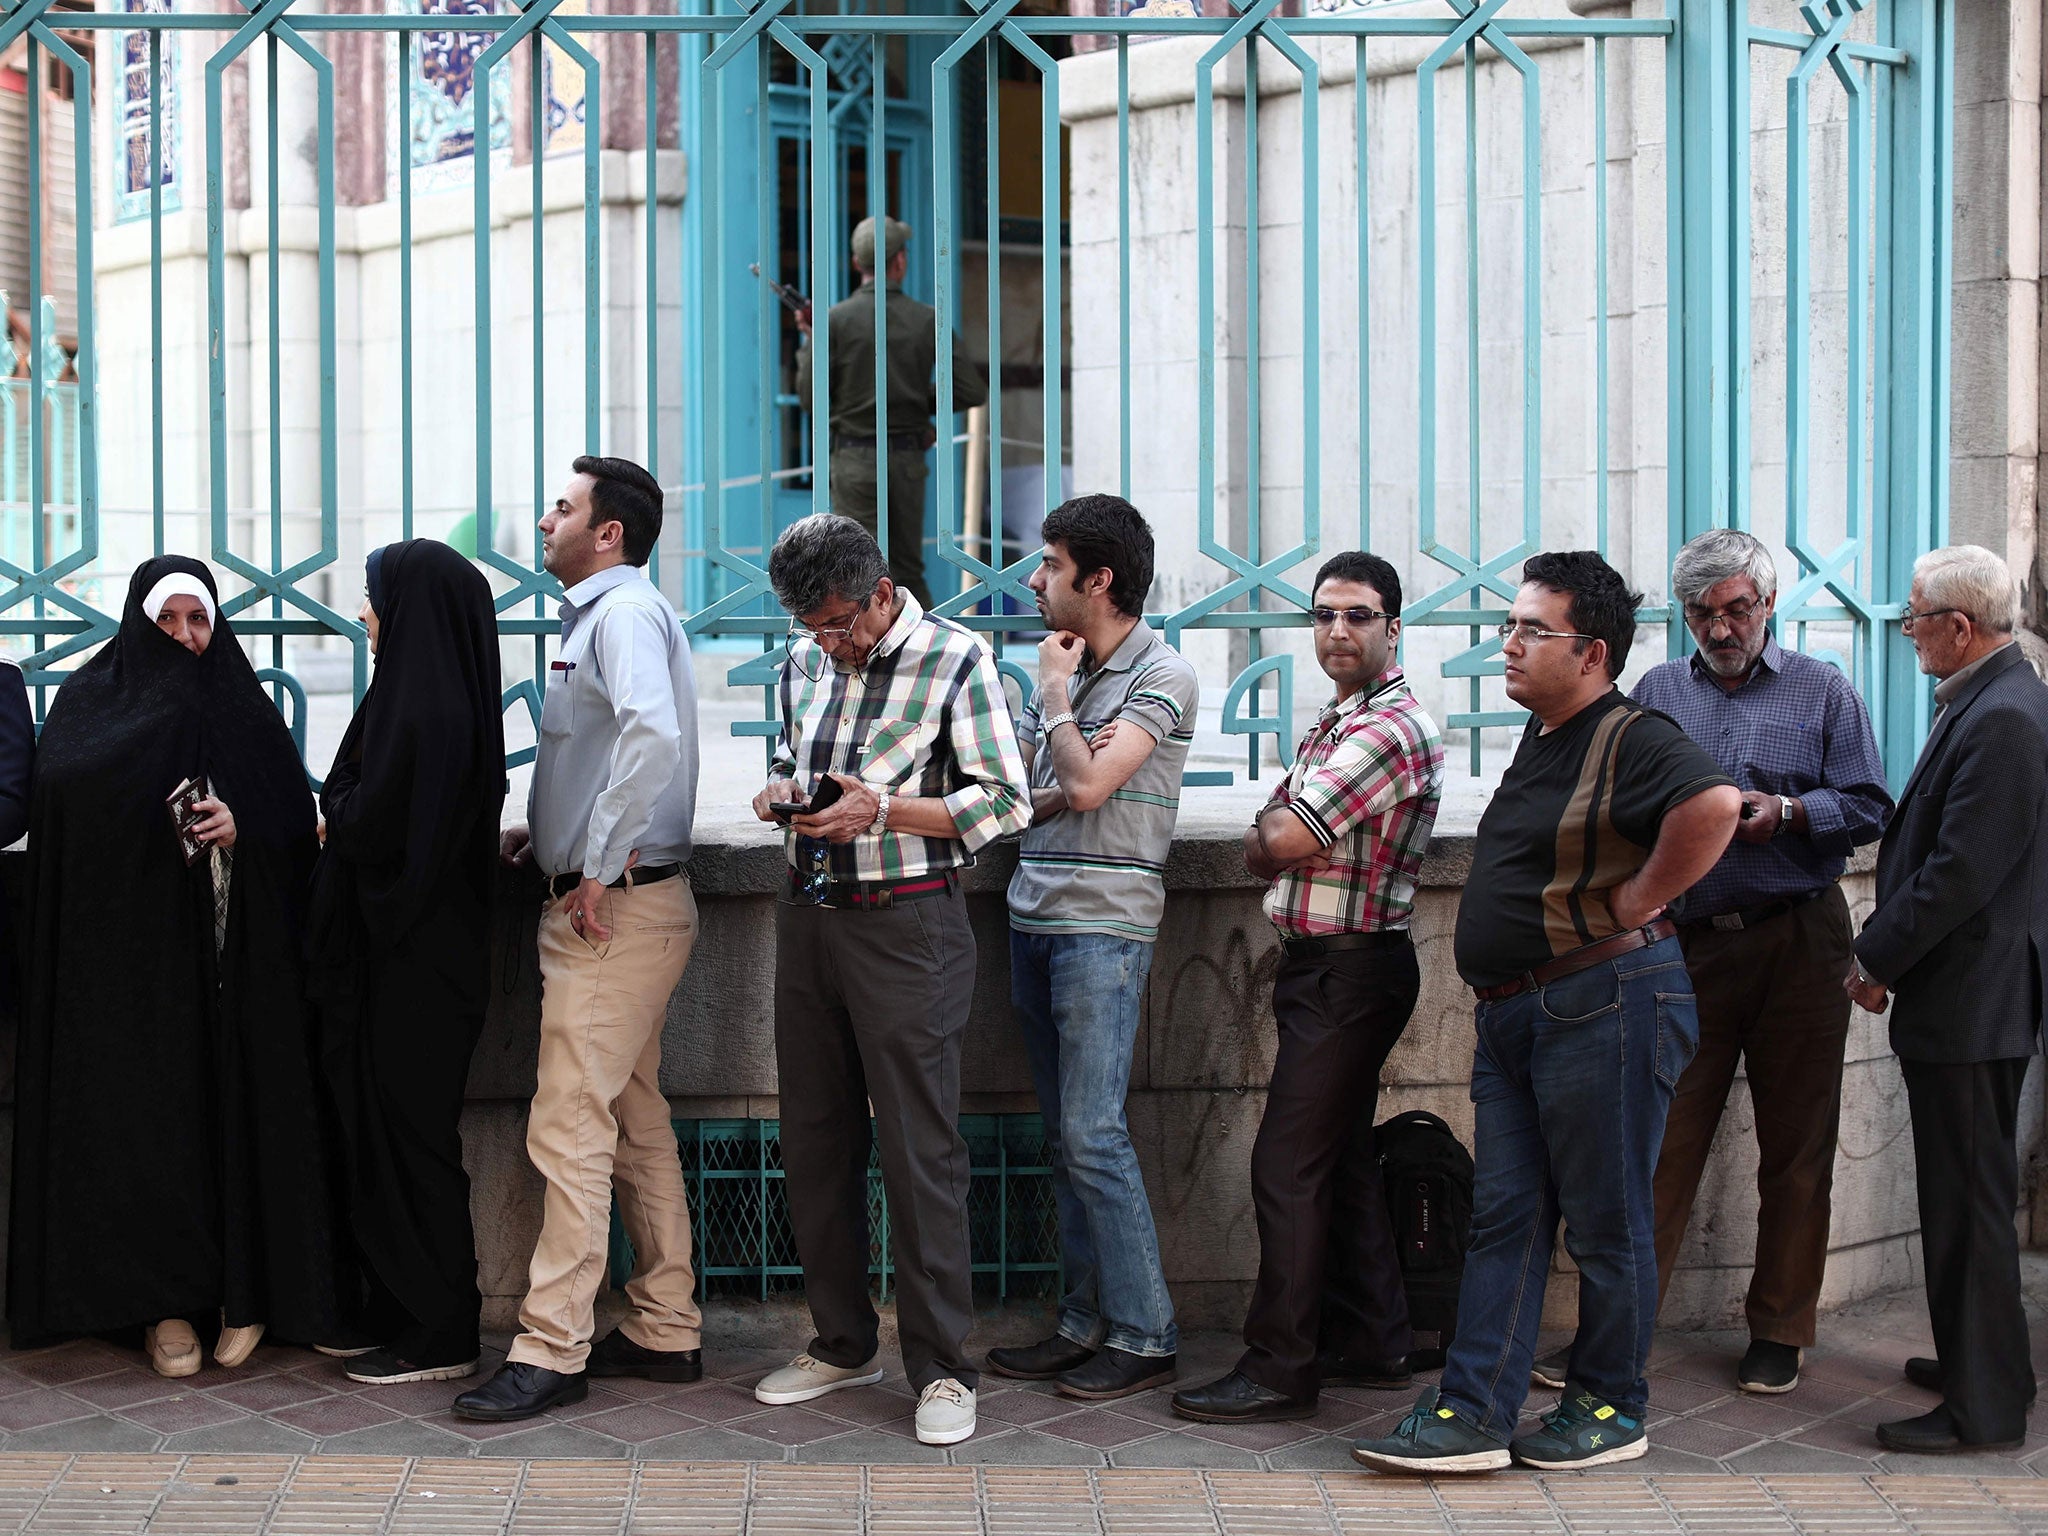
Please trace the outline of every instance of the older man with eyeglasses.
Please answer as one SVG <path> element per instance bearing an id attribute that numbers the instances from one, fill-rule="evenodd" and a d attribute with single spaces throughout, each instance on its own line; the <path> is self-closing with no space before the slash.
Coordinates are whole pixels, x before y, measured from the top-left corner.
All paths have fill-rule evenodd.
<path id="1" fill-rule="evenodd" d="M 1890 1045 L 1900 1059 L 1912 1123 L 1927 1300 L 1937 1355 L 1906 1360 L 1906 1379 L 1943 1397 L 1929 1413 L 1876 1426 L 1876 1439 L 1892 1452 L 1943 1453 L 2020 1445 L 2035 1390 L 2014 1220 L 2019 1194 L 2016 1132 L 2021 1093 L 2030 1059 L 2041 1050 L 2048 924 L 2048 693 L 2015 642 L 2021 592 L 2004 560 L 1980 546 L 1957 546 L 1931 551 L 1916 562 L 1903 626 L 1923 672 L 1935 678 L 1938 713 L 1880 847 L 1874 910 L 1858 935 L 1845 988 L 1867 1011 L 1890 1012 Z"/>
<path id="2" fill-rule="evenodd" d="M 1757 1235 L 1745 1310 L 1750 1342 L 1735 1372 L 1741 1391 L 1777 1395 L 1798 1386 L 1803 1350 L 1815 1343 L 1817 1306 L 1825 1272 L 1849 1004 L 1839 982 L 1851 959 L 1852 924 L 1839 880 L 1852 849 L 1880 837 L 1892 804 L 1867 711 L 1842 669 L 1782 647 L 1772 631 L 1778 576 L 1769 550 L 1746 531 L 1715 529 L 1688 542 L 1675 558 L 1670 581 L 1697 650 L 1651 668 L 1634 689 L 1635 702 L 1669 714 L 1737 783 L 1744 805 L 1734 839 L 1714 867 L 1673 908 L 1700 1015 L 1700 1048 L 1680 1081 L 1667 1121 L 1654 1187 L 1659 1299 L 1668 1293 L 1697 1192 L 1739 1064 L 1745 1069 L 1759 1153 Z M 1538 1361 L 1535 1380 L 1557 1388 L 1566 1384 L 1570 1351 Z"/>
<path id="3" fill-rule="evenodd" d="M 967 1150 L 957 1130 L 961 1051 L 974 985 L 977 954 L 958 875 L 981 847 L 1031 822 L 1028 776 L 992 652 L 962 624 L 932 615 L 895 583 L 874 538 L 852 519 L 823 513 L 798 520 L 779 537 L 768 560 L 771 584 L 793 621 L 778 690 L 782 722 L 769 782 L 752 801 L 756 816 L 788 827 L 789 887 L 776 909 L 775 1031 L 783 1165 L 790 1217 L 817 1334 L 806 1351 L 756 1385 L 760 1402 L 790 1405 L 881 1380 L 877 1315 L 869 1294 L 868 1167 L 872 1102 L 892 1228 L 900 1346 L 922 1443 L 952 1444 L 974 1433 L 976 1376 L 965 1349 L 971 1321 Z"/>

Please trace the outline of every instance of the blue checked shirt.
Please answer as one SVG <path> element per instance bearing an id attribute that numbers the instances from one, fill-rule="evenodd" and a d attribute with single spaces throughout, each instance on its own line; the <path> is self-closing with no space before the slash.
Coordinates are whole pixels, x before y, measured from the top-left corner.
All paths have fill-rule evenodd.
<path id="1" fill-rule="evenodd" d="M 1676 915 L 1691 922 L 1816 889 L 1839 879 L 1852 848 L 1879 839 L 1893 805 L 1867 711 L 1848 678 L 1833 665 L 1782 648 L 1772 634 L 1750 676 L 1732 694 L 1723 690 L 1696 655 L 1660 663 L 1640 680 L 1632 693 L 1636 702 L 1668 715 L 1733 778 L 1740 789 L 1800 799 L 1809 825 L 1804 833 L 1788 830 L 1766 843 L 1731 842 L 1719 862 L 1683 897 Z"/>

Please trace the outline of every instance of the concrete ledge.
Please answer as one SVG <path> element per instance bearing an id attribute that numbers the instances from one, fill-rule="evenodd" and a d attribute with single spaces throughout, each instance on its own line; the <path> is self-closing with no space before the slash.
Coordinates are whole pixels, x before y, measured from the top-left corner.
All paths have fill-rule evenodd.
<path id="1" fill-rule="evenodd" d="M 1236 834 L 1209 829 L 1175 840 L 1166 873 L 1170 894 L 1135 1049 L 1129 1114 L 1173 1292 L 1185 1326 L 1235 1329 L 1257 1270 L 1258 1246 L 1249 1193 L 1249 1162 L 1276 1046 L 1270 994 L 1280 950 L 1260 907 L 1262 887 L 1243 871 Z M 679 1117 L 775 1117 L 779 1111 L 773 1044 L 773 907 L 787 868 L 772 831 L 732 827 L 731 838 L 700 844 L 690 866 L 703 926 L 690 966 L 671 1005 L 663 1052 L 662 1084 Z M 523 1152 L 524 1106 L 534 1087 L 540 989 L 531 946 L 532 903 L 506 883 L 494 974 L 502 979 L 472 1072 L 465 1134 L 476 1199 L 482 1277 L 494 1323 L 509 1324 L 538 1225 L 539 1186 Z M 1917 1256 L 1911 1156 L 1901 1083 L 1879 1020 L 1860 1016 L 1852 1028 L 1836 1184 L 1830 1306 L 1909 1282 Z M 1384 1070 L 1378 1118 L 1415 1107 L 1439 1113 L 1470 1143 L 1471 996 L 1452 966 L 1451 940 L 1474 839 L 1461 829 L 1431 841 L 1414 925 L 1423 971 L 1422 993 L 1411 1023 Z M 1738 1320 L 1754 1241 L 1755 1154 L 1746 1084 L 1736 1083 L 1664 1320 L 1672 1326 L 1721 1326 Z M 989 850 L 965 879 L 980 963 L 963 1065 L 963 1109 L 970 1113 L 1034 1111 L 1037 1106 L 1008 1004 L 1008 927 L 1003 895 L 1016 858 L 1013 846 Z M 1563 1327 L 1576 1312 L 1576 1276 L 1561 1257 L 1545 1317 Z M 1847 879 L 1852 905 L 1868 908 L 1868 852 Z"/>

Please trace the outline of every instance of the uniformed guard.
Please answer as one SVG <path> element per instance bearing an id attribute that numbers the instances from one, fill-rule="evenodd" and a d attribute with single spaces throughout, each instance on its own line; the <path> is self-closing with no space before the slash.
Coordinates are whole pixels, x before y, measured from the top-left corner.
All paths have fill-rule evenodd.
<path id="1" fill-rule="evenodd" d="M 910 590 L 927 609 L 932 599 L 925 580 L 923 541 L 927 457 L 938 438 L 932 420 L 938 407 L 934 377 L 938 333 L 934 310 L 901 291 L 908 264 L 909 225 L 885 216 L 884 255 L 887 285 L 888 470 L 888 558 L 895 585 Z M 871 216 L 858 223 L 851 240 L 851 257 L 863 280 L 858 290 L 829 310 L 829 489 L 831 510 L 859 521 L 876 538 L 879 464 L 875 393 L 875 220 Z M 953 339 L 954 408 L 967 410 L 988 400 L 988 375 L 955 335 Z M 805 340 L 797 355 L 796 394 L 808 401 L 812 386 L 809 318 L 802 313 L 796 318 Z"/>

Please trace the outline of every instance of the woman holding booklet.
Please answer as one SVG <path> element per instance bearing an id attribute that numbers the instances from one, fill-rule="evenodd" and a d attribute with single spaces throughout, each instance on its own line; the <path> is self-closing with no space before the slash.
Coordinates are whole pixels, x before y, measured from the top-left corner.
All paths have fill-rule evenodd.
<path id="1" fill-rule="evenodd" d="M 300 954 L 307 882 L 317 848 L 313 802 L 297 749 L 220 608 L 213 575 L 201 561 L 170 555 L 145 562 L 133 575 L 117 634 L 63 684 L 42 732 L 31 799 L 24 1006 L 18 1047 L 8 1310 L 15 1347 L 60 1334 L 140 1331 L 154 1368 L 168 1377 L 197 1373 L 206 1332 L 222 1366 L 244 1363 L 264 1333 L 310 1343 L 333 1335 L 342 1292 L 354 1284 L 343 1250 L 331 1120 L 318 1089 Z"/>

